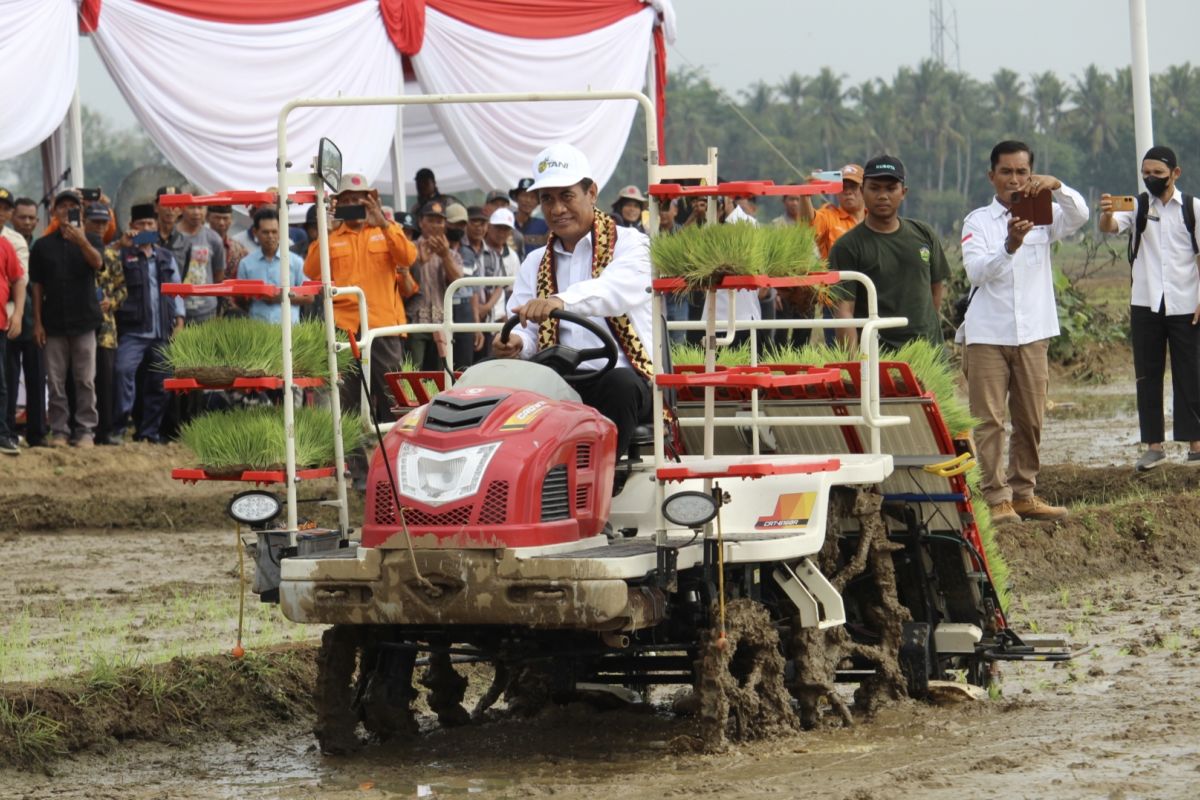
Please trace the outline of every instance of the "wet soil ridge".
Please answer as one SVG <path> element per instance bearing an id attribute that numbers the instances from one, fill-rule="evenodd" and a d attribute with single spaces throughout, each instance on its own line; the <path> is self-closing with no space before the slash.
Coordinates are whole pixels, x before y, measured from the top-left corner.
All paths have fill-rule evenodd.
<path id="1" fill-rule="evenodd" d="M 86 750 L 108 751 L 119 742 L 137 740 L 182 744 L 213 734 L 239 740 L 256 731 L 309 716 L 312 710 L 310 688 L 316 675 L 312 649 L 290 646 L 259 653 L 251 653 L 239 660 L 223 655 L 176 660 L 153 666 L 121 666 L 99 661 L 91 671 L 70 679 L 38 685 L 0 684 L 0 767 L 27 769 L 46 768 L 55 758 Z"/>

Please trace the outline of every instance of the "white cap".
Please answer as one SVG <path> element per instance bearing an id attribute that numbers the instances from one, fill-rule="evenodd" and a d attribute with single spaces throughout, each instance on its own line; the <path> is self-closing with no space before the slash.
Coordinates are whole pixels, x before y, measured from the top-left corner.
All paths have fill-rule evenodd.
<path id="1" fill-rule="evenodd" d="M 571 144 L 559 143 L 550 146 L 541 151 L 533 162 L 533 172 L 534 182 L 527 191 L 536 191 L 545 187 L 559 188 L 571 186 L 587 178 L 593 178 L 590 163 L 585 155 Z"/>
<path id="2" fill-rule="evenodd" d="M 495 210 L 490 217 L 488 221 L 490 225 L 505 226 L 511 228 L 515 228 L 515 218 L 513 213 L 510 209 L 501 207 Z"/>

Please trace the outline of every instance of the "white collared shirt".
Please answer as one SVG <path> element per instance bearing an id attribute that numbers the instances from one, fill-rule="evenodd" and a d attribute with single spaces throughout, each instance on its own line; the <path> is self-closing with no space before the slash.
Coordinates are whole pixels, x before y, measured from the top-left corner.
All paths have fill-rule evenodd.
<path id="1" fill-rule="evenodd" d="M 1004 249 L 1008 233 L 1009 210 L 997 200 L 968 214 L 963 224 L 962 253 L 964 267 L 974 293 L 956 340 L 970 344 L 1017 346 L 1057 336 L 1059 329 L 1050 256 L 1051 244 L 1073 234 L 1087 222 L 1089 213 L 1085 200 L 1079 193 L 1064 184 L 1053 192 L 1053 222 L 1047 226 L 1036 226 L 1027 233 L 1021 246 L 1011 255 Z"/>
<path id="2" fill-rule="evenodd" d="M 647 354 L 651 354 L 652 340 L 651 263 L 648 237 L 634 228 L 618 227 L 612 260 L 597 279 L 591 277 L 593 253 L 592 233 L 588 234 L 576 244 L 573 252 L 566 252 L 556 240 L 555 253 L 557 292 L 553 295 L 563 300 L 565 310 L 587 317 L 607 331 L 606 317 L 627 315 Z M 520 266 L 507 307 L 508 314 L 537 296 L 537 272 L 546 247 L 540 247 L 530 252 Z M 566 322 L 559 326 L 559 344 L 583 350 L 604 346 L 596 336 L 577 325 Z M 522 358 L 530 358 L 537 350 L 537 325 L 530 323 L 524 328 L 519 325 L 512 330 L 523 339 Z M 583 369 L 600 369 L 607 361 L 601 358 L 582 362 Z M 623 352 L 619 352 L 616 367 L 632 367 Z"/>
<path id="3" fill-rule="evenodd" d="M 1131 305 L 1149 308 L 1156 312 L 1165 303 L 1165 313 L 1169 315 L 1192 314 L 1200 303 L 1200 278 L 1197 271 L 1197 258 L 1192 248 L 1191 238 L 1183 221 L 1181 193 L 1177 185 L 1166 205 L 1156 196 L 1150 196 L 1146 225 L 1132 270 Z M 1130 232 L 1133 227 L 1135 212 L 1116 212 L 1113 216 L 1120 233 Z M 1200 211 L 1200 203 L 1193 197 L 1193 209 Z"/>

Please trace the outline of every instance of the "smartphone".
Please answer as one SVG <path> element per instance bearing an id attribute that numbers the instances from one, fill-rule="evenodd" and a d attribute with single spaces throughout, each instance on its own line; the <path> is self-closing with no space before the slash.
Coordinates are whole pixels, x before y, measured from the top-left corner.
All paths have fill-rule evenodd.
<path id="1" fill-rule="evenodd" d="M 366 216 L 366 207 L 363 205 L 343 205 L 339 204 L 334 213 L 335 219 L 346 221 L 352 221 L 365 220 Z"/>
<path id="2" fill-rule="evenodd" d="M 1117 212 L 1121 211 L 1128 212 L 1134 211 L 1136 207 L 1136 198 L 1133 196 L 1112 196 L 1110 199 L 1112 212 Z"/>
<path id="3" fill-rule="evenodd" d="M 68 209 L 68 222 L 77 227 L 81 225 L 81 213 L 78 208 Z"/>
<path id="4" fill-rule="evenodd" d="M 81 188 L 80 192 L 83 200 L 87 202 L 95 202 L 101 200 L 101 190 L 100 186 L 95 188 Z"/>
<path id="5" fill-rule="evenodd" d="M 1033 196 L 1026 195 L 1022 192 L 1013 192 L 1011 200 L 1012 204 L 1010 209 L 1013 216 L 1030 221 L 1036 226 L 1049 225 L 1053 223 L 1052 200 L 1052 194 L 1050 190 L 1044 189 L 1038 194 Z"/>

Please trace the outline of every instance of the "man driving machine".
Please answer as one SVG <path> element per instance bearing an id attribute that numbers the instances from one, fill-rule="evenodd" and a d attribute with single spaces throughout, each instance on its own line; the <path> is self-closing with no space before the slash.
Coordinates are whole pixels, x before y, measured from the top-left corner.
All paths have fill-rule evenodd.
<path id="1" fill-rule="evenodd" d="M 543 150 L 533 162 L 534 181 L 528 190 L 536 193 L 550 233 L 546 246 L 530 251 L 518 270 L 506 311 L 520 318 L 511 338 L 493 340 L 493 354 L 500 358 L 533 358 L 538 352 L 557 346 L 588 352 L 575 370 L 586 378 L 572 384 L 583 400 L 616 424 L 618 458 L 627 452 L 637 424 L 650 420 L 652 404 L 649 382 L 653 373 L 650 352 L 652 340 L 651 267 L 648 237 L 634 228 L 618 227 L 612 217 L 596 208 L 597 189 L 587 157 L 575 147 L 560 142 Z M 605 372 L 606 359 L 597 357 L 605 344 L 597 335 L 577 325 L 563 325 L 549 315 L 556 310 L 574 313 L 609 331 L 619 347 L 615 367 Z M 586 380 L 587 371 L 597 372 L 594 380 Z"/>

